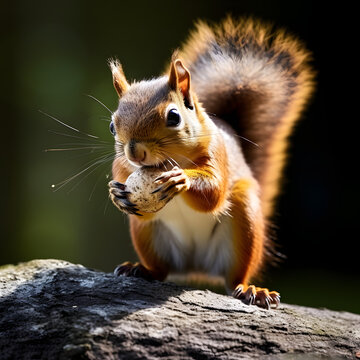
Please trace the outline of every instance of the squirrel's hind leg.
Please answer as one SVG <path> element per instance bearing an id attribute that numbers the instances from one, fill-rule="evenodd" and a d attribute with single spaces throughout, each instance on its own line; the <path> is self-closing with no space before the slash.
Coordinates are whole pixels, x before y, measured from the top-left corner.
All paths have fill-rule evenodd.
<path id="1" fill-rule="evenodd" d="M 226 277 L 226 285 L 231 290 L 234 297 L 249 305 L 256 305 L 260 307 L 268 309 L 279 306 L 280 301 L 280 294 L 275 291 L 270 291 L 265 288 L 260 288 L 253 285 L 248 285 L 251 278 L 257 273 L 261 266 L 264 259 L 263 255 L 265 234 L 263 217 L 259 200 L 256 181 L 252 179 L 243 179 L 236 182 L 232 189 L 231 206 L 231 214 L 233 225 L 233 247 L 235 255 L 235 262 Z"/>
<path id="2" fill-rule="evenodd" d="M 114 274 L 118 276 L 123 275 L 123 276 L 138 277 L 148 280 L 164 280 L 168 274 L 168 266 L 157 255 L 153 246 L 153 222 L 142 220 L 144 218 L 139 218 L 134 216 L 130 216 L 130 228 L 132 241 L 135 249 L 139 257 L 140 263 L 133 264 L 130 262 L 126 262 L 116 267 Z"/>

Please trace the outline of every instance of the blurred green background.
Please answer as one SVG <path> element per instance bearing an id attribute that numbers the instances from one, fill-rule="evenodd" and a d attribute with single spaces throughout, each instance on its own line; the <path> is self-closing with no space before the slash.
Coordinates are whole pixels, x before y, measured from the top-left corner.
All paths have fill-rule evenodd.
<path id="1" fill-rule="evenodd" d="M 275 218 L 279 250 L 287 256 L 278 267 L 267 269 L 263 284 L 280 291 L 284 302 L 346 310 L 360 313 L 359 258 L 356 246 L 357 204 L 354 200 L 355 178 L 345 176 L 338 161 L 342 158 L 343 139 L 338 137 L 335 117 L 327 99 L 331 89 L 331 79 L 337 76 L 332 67 L 333 51 L 324 41 L 327 35 L 318 19 L 324 20 L 311 1 L 172 1 L 60 1 L 9 1 L 3 3 L 1 28 L 2 110 L 2 173 L 1 180 L 2 198 L 0 264 L 13 263 L 38 258 L 59 258 L 110 272 L 118 263 L 136 258 L 129 239 L 126 218 L 108 201 L 107 188 L 111 162 L 104 163 L 92 173 L 84 173 L 56 192 L 51 186 L 77 173 L 96 160 L 102 153 L 86 151 L 44 152 L 48 148 L 62 147 L 66 144 L 93 144 L 93 140 L 84 140 L 57 134 L 49 131 L 79 136 L 37 111 L 43 111 L 87 133 L 93 134 L 108 142 L 111 150 L 112 138 L 108 129 L 109 112 L 85 94 L 93 95 L 111 109 L 116 109 L 117 101 L 106 59 L 116 56 L 120 59 L 129 79 L 149 78 L 162 72 L 173 51 L 185 39 L 195 20 L 200 19 L 218 21 L 227 14 L 256 16 L 286 28 L 304 40 L 314 56 L 318 85 L 314 98 L 293 136 L 283 190 L 279 200 Z M 334 152 L 334 137 L 338 148 Z"/>

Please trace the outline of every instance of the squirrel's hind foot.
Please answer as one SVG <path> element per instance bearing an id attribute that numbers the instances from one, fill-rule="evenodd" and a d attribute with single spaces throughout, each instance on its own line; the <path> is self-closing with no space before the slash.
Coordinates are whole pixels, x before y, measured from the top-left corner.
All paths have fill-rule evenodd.
<path id="1" fill-rule="evenodd" d="M 280 305 L 280 294 L 275 291 L 270 291 L 265 288 L 256 287 L 253 285 L 248 286 L 243 284 L 239 284 L 235 289 L 233 293 L 233 297 L 239 299 L 244 303 L 248 305 L 256 305 L 260 307 L 265 309 L 276 308 Z"/>
<path id="2" fill-rule="evenodd" d="M 113 273 L 117 276 L 121 276 L 133 277 L 142 278 L 148 281 L 153 281 L 154 279 L 152 273 L 139 263 L 132 264 L 131 262 L 124 262 L 116 267 Z"/>

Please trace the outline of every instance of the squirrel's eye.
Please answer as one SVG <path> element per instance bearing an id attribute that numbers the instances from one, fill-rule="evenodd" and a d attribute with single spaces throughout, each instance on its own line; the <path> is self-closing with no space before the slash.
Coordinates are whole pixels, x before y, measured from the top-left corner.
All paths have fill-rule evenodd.
<path id="1" fill-rule="evenodd" d="M 115 127 L 113 122 L 112 120 L 109 126 L 109 129 L 112 135 L 115 136 L 116 134 Z"/>
<path id="2" fill-rule="evenodd" d="M 170 109 L 167 115 L 167 123 L 166 125 L 170 127 L 175 127 L 179 125 L 181 121 L 181 118 L 179 113 L 177 109 Z"/>

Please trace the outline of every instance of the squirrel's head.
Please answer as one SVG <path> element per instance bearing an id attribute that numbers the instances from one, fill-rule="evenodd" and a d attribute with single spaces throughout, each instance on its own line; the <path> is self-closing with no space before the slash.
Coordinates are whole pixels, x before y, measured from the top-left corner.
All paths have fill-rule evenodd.
<path id="1" fill-rule="evenodd" d="M 110 129 L 115 138 L 116 143 L 117 157 L 125 158 L 128 163 L 136 167 L 143 166 L 158 166 L 162 164 L 173 166 L 193 161 L 194 154 L 200 154 L 208 138 L 204 133 L 206 118 L 190 86 L 190 73 L 178 58 L 172 61 L 168 75 L 156 79 L 128 84 L 119 61 L 110 61 L 110 67 L 112 71 L 114 86 L 119 96 L 119 104 L 117 109 L 113 114 Z"/>

